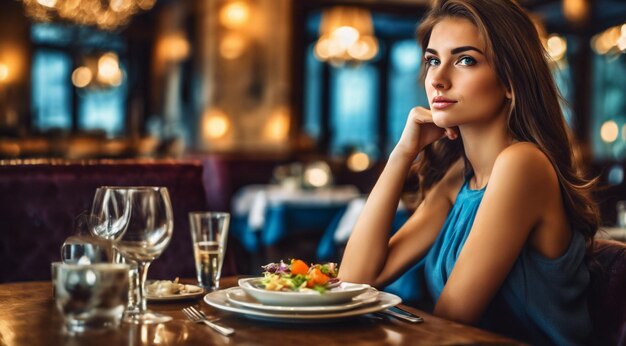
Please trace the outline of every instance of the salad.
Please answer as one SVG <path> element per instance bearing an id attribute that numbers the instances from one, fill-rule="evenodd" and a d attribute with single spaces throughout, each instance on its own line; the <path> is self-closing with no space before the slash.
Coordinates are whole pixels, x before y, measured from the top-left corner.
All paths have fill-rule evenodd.
<path id="1" fill-rule="evenodd" d="M 338 268 L 336 263 L 312 264 L 310 266 L 300 259 L 293 259 L 287 264 L 281 260 L 279 263 L 270 263 L 262 267 L 264 276 L 260 283 L 263 289 L 274 291 L 293 291 L 302 292 L 308 290 L 314 290 L 323 293 L 329 289 L 338 286 L 341 281 L 337 276 Z"/>

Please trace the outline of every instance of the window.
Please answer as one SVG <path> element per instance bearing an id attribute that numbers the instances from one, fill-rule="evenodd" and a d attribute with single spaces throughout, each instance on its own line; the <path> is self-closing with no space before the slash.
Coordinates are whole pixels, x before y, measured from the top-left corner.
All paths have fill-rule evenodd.
<path id="1" fill-rule="evenodd" d="M 72 125 L 71 105 L 72 93 L 70 81 L 70 75 L 72 67 L 72 63 L 70 58 L 67 53 L 46 49 L 41 49 L 36 51 L 33 58 L 32 85 L 32 98 L 34 113 L 34 126 L 40 130 L 48 130 L 57 128 L 62 129 L 70 129 Z"/>
<path id="2" fill-rule="evenodd" d="M 388 114 L 388 143 L 386 143 L 386 151 L 390 152 L 395 144 L 399 139 L 406 122 L 409 111 L 416 106 L 427 106 L 428 102 L 423 85 L 419 79 L 419 74 L 421 66 L 421 54 L 419 46 L 415 39 L 407 39 L 393 43 L 390 48 L 391 62 L 390 74 Z"/>
<path id="3" fill-rule="evenodd" d="M 32 69 L 32 99 L 34 115 L 34 126 L 36 130 L 45 131 L 56 129 L 67 131 L 89 131 L 96 130 L 105 132 L 109 137 L 118 136 L 123 133 L 127 91 L 126 82 L 123 77 L 120 83 L 95 83 L 98 79 L 98 57 L 110 52 L 118 54 L 123 48 L 123 40 L 114 34 L 98 31 L 91 28 L 66 26 L 55 24 L 33 24 L 31 34 L 34 45 L 34 55 Z M 72 73 L 80 66 L 87 66 L 93 72 L 92 83 L 82 88 L 75 87 L 72 81 Z M 124 64 L 118 61 L 119 73 L 124 76 Z"/>
<path id="4" fill-rule="evenodd" d="M 421 57 L 415 37 L 416 20 L 419 16 L 415 14 L 404 16 L 379 13 L 373 13 L 374 30 L 379 43 L 378 55 L 372 60 L 357 64 L 327 65 L 316 58 L 312 49 L 319 35 L 320 12 L 312 12 L 308 17 L 306 26 L 309 43 L 306 49 L 304 68 L 305 72 L 303 130 L 309 136 L 318 141 L 329 141 L 324 145 L 330 155 L 344 155 L 354 150 L 363 151 L 374 159 L 385 158 L 400 137 L 408 113 L 412 107 L 428 104 L 419 77 Z"/>
<path id="5" fill-rule="evenodd" d="M 622 76 L 626 76 L 626 58 L 625 54 L 613 55 L 603 55 L 593 54 L 593 61 L 592 108 L 592 117 L 590 127 L 590 135 L 594 160 L 621 160 L 626 158 L 626 101 L 623 97 L 626 93 L 626 79 Z"/>
<path id="6" fill-rule="evenodd" d="M 332 136 L 330 150 L 332 154 L 344 154 L 354 149 L 373 154 L 377 147 L 377 131 L 378 125 L 377 121 L 379 85 L 377 70 L 373 65 L 365 63 L 359 66 L 351 67 L 347 66 L 331 69 L 330 88 L 334 91 L 331 95 L 331 111 L 330 115 Z"/>

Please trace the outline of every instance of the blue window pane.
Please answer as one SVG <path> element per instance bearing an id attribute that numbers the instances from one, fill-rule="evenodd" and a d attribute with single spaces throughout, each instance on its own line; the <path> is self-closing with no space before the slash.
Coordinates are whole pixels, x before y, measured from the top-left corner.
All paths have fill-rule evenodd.
<path id="1" fill-rule="evenodd" d="M 355 67 L 346 66 L 332 69 L 330 79 L 331 101 L 331 115 L 330 119 L 332 135 L 331 154 L 343 154 L 350 148 L 357 148 L 375 154 L 378 139 L 377 135 L 378 119 L 377 115 L 378 105 L 378 90 L 379 80 L 376 68 L 368 64 L 362 64 Z"/>
<path id="2" fill-rule="evenodd" d="M 72 87 L 70 81 L 71 61 L 70 57 L 66 53 L 44 50 L 39 50 L 34 53 L 33 62 L 32 85 L 32 100 L 34 112 L 34 126 L 40 130 L 46 130 L 54 128 L 71 129 L 71 112 L 70 108 Z"/>
<path id="3" fill-rule="evenodd" d="M 392 150 L 394 145 L 399 139 L 405 124 L 407 116 L 411 108 L 418 106 L 428 107 L 428 101 L 426 97 L 423 85 L 419 79 L 419 75 L 421 64 L 421 53 L 417 42 L 413 39 L 406 40 L 397 42 L 390 47 L 391 61 L 389 86 L 388 121 L 388 143 L 386 143 L 387 154 Z"/>
<path id="4" fill-rule="evenodd" d="M 626 158 L 626 100 L 624 96 L 626 92 L 626 79 L 622 77 L 626 75 L 626 55 L 621 54 L 617 56 L 607 55 L 593 55 L 593 65 L 592 104 L 592 111 L 590 131 L 592 131 L 590 135 L 592 146 L 593 157 L 597 160 L 621 160 Z M 606 130 L 614 129 L 605 133 L 606 137 L 602 140 L 601 131 L 602 125 L 607 125 Z M 615 126 L 617 126 L 617 136 L 615 139 Z"/>
<path id="5" fill-rule="evenodd" d="M 304 100 L 304 131 L 314 139 L 319 139 L 321 131 L 321 115 L 322 111 L 321 106 L 322 75 L 323 63 L 321 62 L 313 54 L 314 43 L 308 48 L 305 60 L 306 58 L 306 82 Z"/>
<path id="6" fill-rule="evenodd" d="M 79 105 L 79 128 L 85 130 L 92 130 L 99 129 L 103 130 L 110 136 L 120 135 L 124 128 L 124 110 L 125 106 L 124 99 L 126 92 L 124 85 L 112 89 L 97 91 L 91 91 L 81 95 Z"/>

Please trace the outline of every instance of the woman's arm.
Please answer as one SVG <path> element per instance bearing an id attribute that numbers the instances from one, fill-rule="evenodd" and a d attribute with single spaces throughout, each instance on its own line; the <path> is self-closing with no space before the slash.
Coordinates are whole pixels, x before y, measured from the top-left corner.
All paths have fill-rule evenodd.
<path id="1" fill-rule="evenodd" d="M 562 213 L 562 204 L 558 182 L 554 169 L 545 155 L 533 145 L 528 143 L 518 143 L 507 148 L 497 158 L 492 171 L 489 182 L 468 238 L 435 307 L 435 314 L 449 319 L 471 324 L 478 321 L 506 278 L 533 231 L 541 227 L 546 215 Z"/>
<path id="2" fill-rule="evenodd" d="M 427 215 L 440 205 L 446 197 L 437 195 L 433 190 L 432 197 L 426 199 L 390 243 L 389 238 L 391 226 L 400 198 L 405 179 L 411 165 L 423 147 L 446 134 L 445 130 L 433 125 L 430 111 L 420 107 L 411 110 L 404 130 L 400 140 L 392 152 L 384 169 L 368 198 L 365 206 L 356 223 L 346 247 L 340 268 L 340 275 L 344 281 L 369 283 L 375 285 L 388 281 L 409 265 L 409 261 L 415 258 L 414 244 L 404 242 L 419 241 L 411 230 L 428 224 Z M 425 239 L 434 239 L 430 231 Z M 451 132 L 448 136 L 456 138 L 456 134 Z M 430 246 L 432 240 L 426 246 Z"/>

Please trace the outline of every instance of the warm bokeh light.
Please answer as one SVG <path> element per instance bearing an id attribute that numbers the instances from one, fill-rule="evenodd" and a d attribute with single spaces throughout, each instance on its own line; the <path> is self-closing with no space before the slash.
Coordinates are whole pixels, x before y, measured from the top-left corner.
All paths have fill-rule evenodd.
<path id="1" fill-rule="evenodd" d="M 132 6 L 134 4 L 128 0 L 110 0 L 109 4 L 109 8 L 114 11 L 117 12 L 121 12 L 129 10 Z"/>
<path id="2" fill-rule="evenodd" d="M 346 62 L 357 62 L 369 60 L 375 57 L 378 52 L 378 42 L 374 35 L 374 29 L 371 14 L 368 10 L 356 7 L 336 6 L 323 11 L 320 26 L 320 36 L 315 45 L 314 51 L 315 55 L 319 60 L 331 62 L 334 66 Z"/>
<path id="3" fill-rule="evenodd" d="M 244 36 L 239 33 L 235 32 L 232 32 L 225 34 L 220 43 L 219 48 L 220 55 L 226 59 L 232 60 L 237 58 L 242 55 L 246 48 L 246 41 Z"/>
<path id="4" fill-rule="evenodd" d="M 563 6 L 562 4 L 563 13 L 567 20 L 573 23 L 581 23 L 587 20 L 588 15 L 590 10 L 588 0 L 563 0 Z"/>
<path id="5" fill-rule="evenodd" d="M 350 26 L 341 26 L 334 30 L 330 35 L 330 39 L 337 42 L 346 49 L 355 44 L 358 40 L 360 35 L 359 31 L 355 28 Z"/>
<path id="6" fill-rule="evenodd" d="M 290 124 L 290 120 L 289 113 L 286 109 L 280 108 L 272 113 L 272 114 L 264 127 L 263 134 L 265 138 L 271 141 L 281 141 L 285 140 L 288 136 Z"/>
<path id="7" fill-rule="evenodd" d="M 623 33 L 623 27 L 618 26 L 614 26 L 592 37 L 591 45 L 595 52 L 599 54 L 606 54 L 612 51 L 614 47 L 619 46 L 622 39 L 622 37 L 626 37 Z"/>
<path id="8" fill-rule="evenodd" d="M 378 44 L 375 38 L 371 36 L 362 36 L 357 42 L 348 48 L 348 54 L 352 57 L 359 60 L 369 60 L 373 58 L 377 55 L 378 51 Z"/>
<path id="9" fill-rule="evenodd" d="M 56 6 L 57 0 L 37 0 L 37 2 L 41 5 L 49 8 L 53 8 Z"/>
<path id="10" fill-rule="evenodd" d="M 617 39 L 616 45 L 619 50 L 623 52 L 626 51 L 626 35 L 622 34 L 618 40 Z"/>
<path id="11" fill-rule="evenodd" d="M 226 27 L 233 29 L 238 28 L 246 24 L 250 16 L 250 7 L 246 2 L 242 1 L 233 1 L 223 6 L 219 13 L 220 23 Z"/>
<path id="12" fill-rule="evenodd" d="M 321 187 L 325 186 L 329 183 L 330 179 L 328 172 L 324 169 L 320 167 L 311 167 L 305 171 L 304 176 L 305 181 L 310 185 L 316 187 Z"/>
<path id="13" fill-rule="evenodd" d="M 57 19 L 79 25 L 83 25 L 96 26 L 100 29 L 107 30 L 113 30 L 119 28 L 128 24 L 132 16 L 138 12 L 144 10 L 150 10 L 154 5 L 156 0 L 20 0 L 23 2 L 26 15 L 36 21 L 49 22 Z"/>
<path id="14" fill-rule="evenodd" d="M 176 32 L 165 35 L 160 39 L 158 48 L 159 54 L 162 59 L 166 61 L 175 62 L 181 61 L 187 58 L 190 55 L 191 47 L 183 32 Z"/>
<path id="15" fill-rule="evenodd" d="M 617 139 L 619 130 L 618 126 L 615 121 L 610 120 L 603 123 L 600 130 L 600 135 L 602 140 L 607 143 L 611 143 L 615 141 Z"/>
<path id="16" fill-rule="evenodd" d="M 225 136 L 228 132 L 230 128 L 230 121 L 226 114 L 220 110 L 216 109 L 211 109 L 206 111 L 203 117 L 203 127 L 202 125 L 203 136 L 208 139 L 219 139 Z"/>
<path id="17" fill-rule="evenodd" d="M 0 63 L 0 82 L 3 82 L 7 80 L 9 76 L 9 69 L 7 65 L 3 63 Z"/>
<path id="18" fill-rule="evenodd" d="M 366 153 L 360 152 L 354 152 L 348 157 L 347 161 L 347 165 L 350 170 L 356 172 L 360 172 L 365 170 L 369 168 L 370 164 L 370 159 Z"/>
<path id="19" fill-rule="evenodd" d="M 119 66 L 118 56 L 114 53 L 106 53 L 99 58 L 98 63 L 98 68 L 97 77 L 98 81 L 114 86 L 117 86 L 121 84 L 122 77 L 122 73 Z"/>
<path id="20" fill-rule="evenodd" d="M 93 76 L 92 72 L 89 68 L 85 66 L 83 66 L 76 68 L 73 72 L 71 78 L 72 78 L 72 82 L 75 86 L 79 88 L 83 88 L 90 84 L 91 83 Z"/>
<path id="21" fill-rule="evenodd" d="M 567 44 L 565 39 L 558 35 L 554 34 L 549 36 L 547 40 L 547 50 L 549 54 L 553 60 L 557 61 L 563 58 L 566 52 L 567 48 Z"/>

